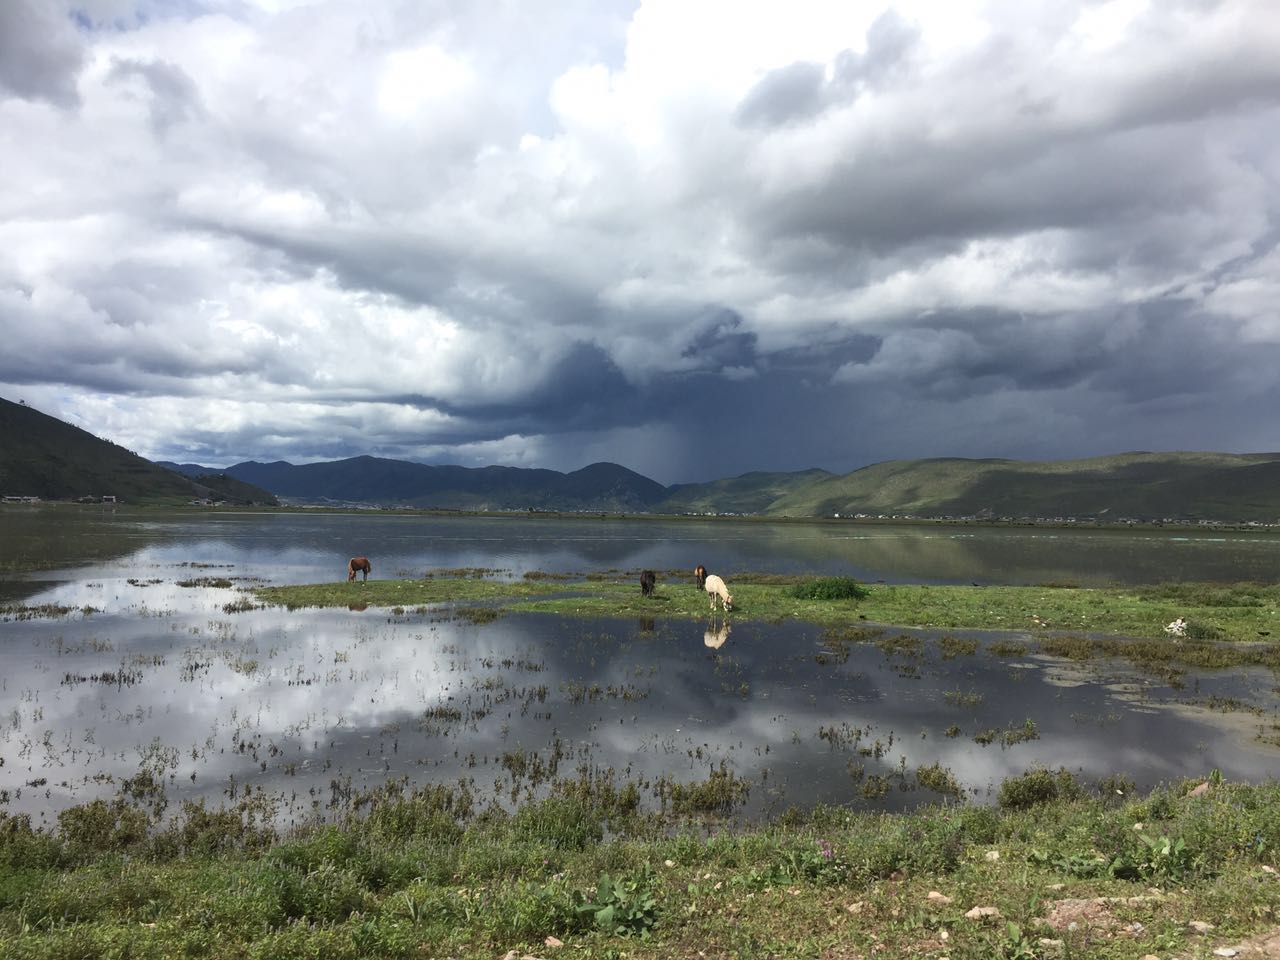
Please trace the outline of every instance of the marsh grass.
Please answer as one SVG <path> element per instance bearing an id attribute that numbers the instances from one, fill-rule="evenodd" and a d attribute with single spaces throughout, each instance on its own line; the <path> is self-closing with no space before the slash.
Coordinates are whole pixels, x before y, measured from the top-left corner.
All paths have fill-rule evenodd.
<path id="1" fill-rule="evenodd" d="M 686 817 L 708 814 L 730 814 L 746 800 L 750 789 L 750 783 L 739 777 L 722 762 L 717 768 L 713 769 L 704 782 L 680 782 L 669 776 L 659 778 L 656 791 L 664 812 L 668 812 L 675 817 Z"/>
<path id="2" fill-rule="evenodd" d="M 524 599 L 563 591 L 563 586 L 531 581 L 503 581 L 480 576 L 447 577 L 442 572 L 417 580 L 376 580 L 276 587 L 256 587 L 251 592 L 264 604 L 285 606 L 290 609 L 313 607 L 348 606 L 354 603 L 382 607 L 407 607 L 446 602 L 485 600 L 518 601 Z"/>
<path id="3" fill-rule="evenodd" d="M 0 620 L 8 620 L 21 621 L 43 619 L 58 619 L 67 618 L 76 613 L 85 618 L 102 611 L 87 605 L 81 607 L 53 604 L 26 605 L 22 604 L 0 604 Z"/>
<path id="4" fill-rule="evenodd" d="M 916 779 L 919 786 L 943 795 L 959 798 L 964 795 L 964 788 L 955 776 L 950 770 L 936 762 L 930 765 L 919 767 L 916 772 Z"/>
<path id="5" fill-rule="evenodd" d="M 1146 659 L 1201 657 L 1211 640 L 1263 642 L 1280 634 L 1280 586 L 1255 584 L 1222 585 L 1165 584 L 1150 588 L 984 587 L 897 585 L 869 587 L 852 614 L 847 601 L 797 598 L 792 588 L 817 580 L 743 575 L 726 577 L 734 597 L 734 617 L 768 621 L 801 620 L 839 629 L 860 623 L 951 629 L 1025 630 L 1031 621 L 1047 624 L 1038 641 L 1057 643 L 1061 635 L 1128 637 L 1157 642 L 1147 647 Z M 708 611 L 707 597 L 691 583 L 664 580 L 658 587 L 659 604 L 642 597 L 634 578 L 627 571 L 603 571 L 570 581 L 526 577 L 517 581 L 494 579 L 487 575 L 447 576 L 458 571 L 439 571 L 422 580 L 395 580 L 252 588 L 258 601 L 295 608 L 311 606 L 345 606 L 358 600 L 374 607 L 486 600 L 514 609 L 591 617 L 626 616 L 701 617 Z M 1181 615 L 1191 626 L 1190 635 L 1179 644 L 1165 633 L 1165 625 Z M 950 641 L 943 654 L 967 652 L 968 642 Z M 1019 655 L 1012 645 L 995 651 L 1000 655 Z"/>
<path id="6" fill-rule="evenodd" d="M 958 638 L 951 635 L 945 635 L 939 639 L 938 645 L 944 659 L 953 659 L 959 656 L 971 656 L 977 653 L 979 646 L 978 641 L 971 638 Z"/>
<path id="7" fill-rule="evenodd" d="M 1231 942 L 1276 924 L 1275 837 L 1280 836 L 1280 785 L 1231 785 L 1211 776 L 1208 794 L 1190 798 L 1188 781 L 1140 797 L 1092 796 L 1068 772 L 1034 769 L 1002 783 L 998 808 L 949 803 L 902 814 L 862 813 L 838 806 L 786 811 L 771 822 L 750 826 L 725 824 L 721 804 L 708 798 L 673 820 L 638 813 L 623 799 L 604 810 L 596 801 L 634 790 L 607 777 L 580 777 L 555 795 L 512 811 L 477 804 L 467 787 L 387 785 L 355 799 L 344 822 L 279 831 L 268 826 L 271 810 L 254 799 L 218 811 L 189 803 L 163 823 L 125 798 L 85 805 L 48 830 L 35 829 L 25 817 L 0 815 L 0 955 L 17 958 L 137 956 L 392 958 L 448 955 L 463 960 L 546 952 L 545 937 L 557 936 L 573 954 L 590 960 L 760 956 L 900 956 L 1007 957 L 1021 943 L 1041 956 L 1038 938 L 1012 940 L 1007 925 L 967 921 L 962 914 L 974 904 L 994 906 L 1021 931 L 1034 929 L 1059 898 L 1121 897 L 1123 924 L 1140 921 L 1135 940 L 1087 928 L 1058 932 L 1066 956 L 1084 958 L 1179 954 L 1215 944 L 1190 931 L 1188 920 L 1209 918 L 1219 926 L 1213 937 Z M 952 779 L 946 769 L 923 767 L 914 777 L 920 786 L 950 795 Z M 954 899 L 944 905 L 926 896 L 935 889 Z M 893 785 L 882 776 L 871 789 Z"/>
<path id="8" fill-rule="evenodd" d="M 234 584 L 231 579 L 224 577 L 217 577 L 207 576 L 203 577 L 184 579 L 175 581 L 175 586 L 186 588 L 196 588 L 200 587 L 213 588 L 231 588 Z"/>

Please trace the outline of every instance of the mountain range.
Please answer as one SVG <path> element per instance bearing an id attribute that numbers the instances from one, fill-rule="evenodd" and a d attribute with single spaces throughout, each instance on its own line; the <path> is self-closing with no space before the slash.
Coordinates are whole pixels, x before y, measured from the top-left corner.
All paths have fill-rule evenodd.
<path id="1" fill-rule="evenodd" d="M 24 405 L 0 399 L 0 494 L 62 499 L 109 494 L 133 502 L 210 499 L 263 504 L 288 503 L 397 506 L 467 510 L 529 510 L 688 514 L 727 514 L 784 517 L 914 517 L 991 519 L 1178 520 L 1280 524 L 1280 453 L 1136 452 L 1085 459 L 1043 462 L 950 458 L 886 461 L 842 475 L 819 469 L 782 473 L 754 472 L 715 481 L 666 486 L 615 463 L 595 463 L 570 473 L 530 468 L 439 466 L 368 456 L 310 464 L 243 462 L 224 468 L 149 460 Z"/>
<path id="2" fill-rule="evenodd" d="M 596 463 L 571 473 L 504 467 L 435 466 L 366 456 L 307 465 L 247 462 L 225 468 L 226 475 L 265 488 L 287 501 L 365 503 L 476 510 L 544 510 L 757 515 L 783 517 L 916 516 L 982 519 L 1069 518 L 1108 521 L 1172 519 L 1280 523 L 1280 454 L 1166 453 L 1135 452 L 1088 459 L 1046 462 L 957 458 L 889 461 L 841 475 L 818 469 L 787 473 L 756 472 L 709 482 L 665 486 L 615 463 Z M 191 464 L 164 464 L 194 477 L 210 469 Z"/>

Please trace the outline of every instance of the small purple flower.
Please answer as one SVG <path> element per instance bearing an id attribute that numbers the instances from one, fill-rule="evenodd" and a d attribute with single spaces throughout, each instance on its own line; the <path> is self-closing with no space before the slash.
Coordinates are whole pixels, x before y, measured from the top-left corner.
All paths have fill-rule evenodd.
<path id="1" fill-rule="evenodd" d="M 818 844 L 820 852 L 823 858 L 827 860 L 833 860 L 835 855 L 833 847 L 829 841 L 825 840 L 819 840 Z"/>

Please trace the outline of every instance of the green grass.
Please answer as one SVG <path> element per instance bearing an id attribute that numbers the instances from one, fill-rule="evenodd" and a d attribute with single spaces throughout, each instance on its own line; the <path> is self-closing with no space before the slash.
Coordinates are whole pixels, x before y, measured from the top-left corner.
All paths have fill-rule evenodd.
<path id="1" fill-rule="evenodd" d="M 856 586 L 865 599 L 812 599 L 795 596 L 795 587 L 811 582 L 799 577 L 743 577 L 731 579 L 735 618 L 771 621 L 798 620 L 829 626 L 870 623 L 933 628 L 1023 631 L 1042 639 L 1093 634 L 1161 641 L 1143 653 L 1209 666 L 1224 642 L 1256 641 L 1269 650 L 1280 635 L 1280 586 L 1256 584 L 1217 585 L 1168 584 L 1151 587 L 1084 588 L 1051 586 L 995 587 L 917 585 Z M 365 605 L 407 608 L 424 604 L 483 600 L 505 609 L 594 617 L 700 618 L 711 612 L 705 595 L 689 582 L 660 580 L 654 598 L 644 598 L 634 577 L 619 574 L 567 582 L 434 577 L 420 580 L 375 580 L 254 589 L 252 594 L 262 602 L 292 607 Z M 1165 633 L 1165 625 L 1180 616 L 1188 620 L 1188 638 L 1177 642 Z M 1236 662 L 1270 663 L 1271 653 L 1232 654 Z M 1101 650 L 1108 649 L 1109 640 L 1078 640 Z M 948 651 L 962 648 L 949 640 Z"/>
<path id="2" fill-rule="evenodd" d="M 77 957 L 364 958 L 446 957 L 491 960 L 513 950 L 545 957 L 547 936 L 565 941 L 564 954 L 587 958 L 942 956 L 957 958 L 1039 956 L 1041 936 L 1065 940 L 1059 957 L 1114 958 L 1204 950 L 1274 927 L 1277 907 L 1276 845 L 1280 840 L 1280 784 L 1230 785 L 1213 776 L 1206 796 L 1189 797 L 1190 781 L 1135 797 L 1087 787 L 1066 772 L 1035 769 L 1001 784 L 999 808 L 949 802 L 909 813 L 876 814 L 826 806 L 749 827 L 726 824 L 714 802 L 674 817 L 640 813 L 626 804 L 601 807 L 592 794 L 602 785 L 583 779 L 512 812 L 474 805 L 465 787 L 383 787 L 357 801 L 358 814 L 345 822 L 277 832 L 261 825 L 262 810 L 249 801 L 216 814 L 193 806 L 163 825 L 123 800 L 68 818 L 51 831 L 34 830 L 24 818 L 0 815 L 0 955 L 16 960 Z M 1101 925 L 1054 931 L 1041 925 L 1061 900 L 1110 897 Z M 921 768 L 921 784 L 948 794 L 954 786 L 948 770 Z M 973 906 L 996 907 L 1000 922 L 966 919 Z M 1190 919 L 1209 919 L 1217 928 L 1207 939 L 1189 930 Z M 1140 922 L 1137 940 L 1122 932 Z"/>
<path id="3" fill-rule="evenodd" d="M 433 577 L 414 580 L 377 580 L 256 588 L 251 592 L 263 603 L 286 606 L 291 609 L 359 605 L 386 607 L 411 607 L 444 602 L 473 601 L 500 601 L 511 603 L 534 597 L 565 592 L 568 588 L 565 584 L 527 579 L 520 581 L 508 581 L 480 578 L 447 578 Z"/>
<path id="4" fill-rule="evenodd" d="M 804 580 L 792 587 L 790 591 L 791 596 L 803 600 L 836 601 L 846 600 L 857 601 L 866 599 L 869 595 L 869 590 L 862 584 L 850 577 L 824 577 Z"/>

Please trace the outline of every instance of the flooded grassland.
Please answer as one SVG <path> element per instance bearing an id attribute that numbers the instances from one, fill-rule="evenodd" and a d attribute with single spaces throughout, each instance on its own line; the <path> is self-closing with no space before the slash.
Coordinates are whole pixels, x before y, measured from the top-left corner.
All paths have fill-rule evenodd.
<path id="1" fill-rule="evenodd" d="M 497 546 L 510 565 L 407 568 L 411 558 L 378 559 L 371 582 L 314 584 L 313 571 L 346 551 L 287 542 L 267 522 L 165 536 L 146 520 L 116 531 L 147 540 L 113 557 L 12 579 L 0 623 L 5 669 L 0 685 L 0 809 L 48 822 L 63 808 L 130 789 L 164 799 L 228 803 L 250 796 L 270 797 L 283 824 L 341 818 L 360 795 L 388 783 L 463 784 L 471 795 L 510 806 L 546 795 L 556 781 L 587 779 L 633 786 L 644 809 L 670 810 L 699 788 L 712 812 L 759 819 L 822 802 L 892 810 L 943 799 L 990 799 L 1003 778 L 1039 767 L 1145 787 L 1218 770 L 1232 779 L 1260 781 L 1280 758 L 1273 635 L 1278 597 L 1273 587 L 1052 588 L 874 584 L 858 602 L 804 601 L 792 595 L 799 573 L 734 575 L 735 610 L 714 613 L 685 574 L 663 568 L 655 598 L 641 598 L 633 566 L 570 571 L 562 537 L 549 538 L 545 571 Z M 424 559 L 479 559 L 480 544 L 472 543 Z M 1193 635 L 1171 639 L 1162 626 L 1183 614 Z M 625 563 L 629 554 L 605 554 L 593 531 L 586 553 Z"/>
<path id="2" fill-rule="evenodd" d="M 1271 935 L 1280 909 L 1276 622 L 1280 593 L 1264 574 L 1278 557 L 1274 539 L 887 528 L 518 520 L 0 510 L 0 531 L 11 557 L 0 578 L 0 951 L 5 957 L 474 958 L 551 954 L 562 943 L 581 958 L 869 957 L 1029 958 L 1241 955 Z M 730 581 L 735 609 L 712 613 L 686 571 L 700 560 Z M 839 601 L 810 581 L 835 576 L 865 580 L 865 596 Z M 372 556 L 373 580 L 345 582 L 347 556 Z M 655 596 L 640 596 L 639 570 L 659 571 Z"/>

